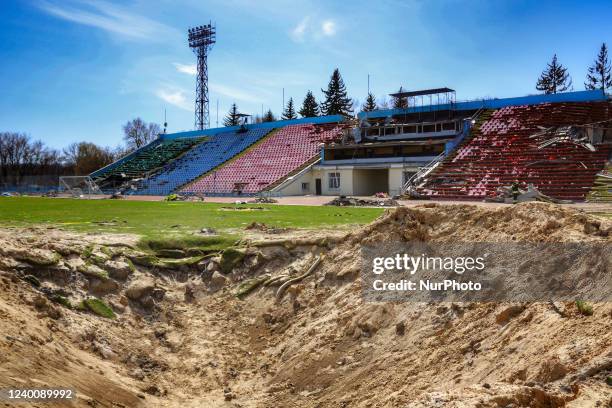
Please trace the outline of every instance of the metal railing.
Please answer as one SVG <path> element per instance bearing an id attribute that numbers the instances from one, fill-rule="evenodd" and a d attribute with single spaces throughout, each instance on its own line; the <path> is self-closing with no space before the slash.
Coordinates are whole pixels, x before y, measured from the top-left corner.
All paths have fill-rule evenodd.
<path id="1" fill-rule="evenodd" d="M 411 187 L 416 187 L 418 183 L 434 170 L 443 160 L 446 154 L 443 152 L 426 165 L 419 168 L 417 172 L 410 177 L 404 184 L 402 188 L 402 193 L 406 193 Z"/>

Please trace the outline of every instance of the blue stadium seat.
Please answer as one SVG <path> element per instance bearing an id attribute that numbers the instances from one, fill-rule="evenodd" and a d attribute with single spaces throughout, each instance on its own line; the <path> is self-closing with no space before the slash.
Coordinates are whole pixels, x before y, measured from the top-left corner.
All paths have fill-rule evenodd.
<path id="1" fill-rule="evenodd" d="M 141 182 L 136 190 L 131 193 L 138 195 L 168 195 L 178 188 L 227 161 L 265 136 L 272 129 L 251 129 L 244 133 L 234 132 L 224 132 L 209 136 L 208 140 L 197 145 L 179 158 L 171 162 L 156 173 Z"/>

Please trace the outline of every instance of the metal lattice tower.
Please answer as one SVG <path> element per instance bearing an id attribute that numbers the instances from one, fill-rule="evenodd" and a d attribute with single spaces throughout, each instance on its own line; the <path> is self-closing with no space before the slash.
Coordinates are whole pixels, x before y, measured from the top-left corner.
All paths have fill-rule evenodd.
<path id="1" fill-rule="evenodd" d="M 207 56 L 213 45 L 216 41 L 216 27 L 210 23 L 207 25 L 199 26 L 188 29 L 188 35 L 189 47 L 192 48 L 197 57 L 197 76 L 196 89 L 195 112 L 195 129 L 202 130 L 209 127 L 209 102 L 208 79 Z"/>

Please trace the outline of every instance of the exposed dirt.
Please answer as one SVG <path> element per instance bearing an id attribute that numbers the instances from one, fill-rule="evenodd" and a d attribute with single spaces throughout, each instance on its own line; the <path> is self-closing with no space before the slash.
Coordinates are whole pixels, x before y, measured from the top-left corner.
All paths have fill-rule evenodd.
<path id="1" fill-rule="evenodd" d="M 0 388 L 46 386 L 75 388 L 79 396 L 72 406 L 123 407 L 612 407 L 612 387 L 605 382 L 612 373 L 612 304 L 593 304 L 593 315 L 583 315 L 573 303 L 498 304 L 494 303 L 365 303 L 361 296 L 359 247 L 365 242 L 420 239 L 430 241 L 612 242 L 612 223 L 574 210 L 538 202 L 509 207 L 487 208 L 463 205 L 446 206 L 434 205 L 389 210 L 370 225 L 345 235 L 268 230 L 256 225 L 246 233 L 245 248 L 219 256 L 175 263 L 153 258 L 134 249 L 135 238 L 74 234 L 52 229 L 0 230 Z M 77 307 L 82 300 L 95 296 L 110 306 L 116 315 L 114 319 L 98 316 L 89 309 Z M 322 260 L 314 272 L 292 285 L 282 283 L 303 275 L 321 256 Z M 18 406 L 71 406 L 65 404 L 33 403 Z"/>

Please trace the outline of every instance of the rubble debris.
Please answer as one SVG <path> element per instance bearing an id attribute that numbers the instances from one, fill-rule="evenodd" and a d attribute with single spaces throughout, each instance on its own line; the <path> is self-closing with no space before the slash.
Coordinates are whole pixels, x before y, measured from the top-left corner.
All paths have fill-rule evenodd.
<path id="1" fill-rule="evenodd" d="M 352 197 L 348 197 L 343 195 L 336 198 L 325 204 L 331 206 L 364 206 L 387 207 L 395 207 L 400 205 L 396 200 L 392 199 L 379 200 L 371 199 L 360 199 Z"/>
<path id="2" fill-rule="evenodd" d="M 266 223 L 261 223 L 254 221 L 245 227 L 245 230 L 253 230 L 265 232 L 269 234 L 278 234 L 283 233 L 289 231 L 289 229 L 287 228 L 282 228 L 270 227 L 265 224 Z"/>
<path id="3" fill-rule="evenodd" d="M 173 194 L 175 193 L 167 195 L 164 200 L 167 201 L 173 202 L 176 201 L 190 201 L 190 196 L 179 194 Z"/>
<path id="4" fill-rule="evenodd" d="M 538 150 L 560 143 L 572 143 L 582 147 L 592 152 L 596 152 L 596 148 L 591 144 L 586 132 L 584 132 L 584 128 L 575 126 L 567 126 L 551 127 L 547 128 L 540 126 L 538 127 L 542 130 L 530 136 L 530 138 L 539 140 Z"/>
<path id="5" fill-rule="evenodd" d="M 263 197 L 257 197 L 256 199 L 249 201 L 248 202 L 248 203 L 259 204 L 271 204 L 278 203 L 278 200 L 269 197 L 265 197 L 261 196 Z"/>
<path id="6" fill-rule="evenodd" d="M 534 184 L 528 184 L 527 190 L 519 188 L 519 194 L 517 197 L 516 202 L 519 203 L 534 201 L 538 201 L 559 204 L 570 204 L 574 201 L 558 199 L 540 192 Z M 510 204 L 515 202 L 513 196 L 512 186 L 505 186 L 497 188 L 496 195 L 492 197 L 486 197 L 484 201 L 489 202 L 505 203 Z"/>

